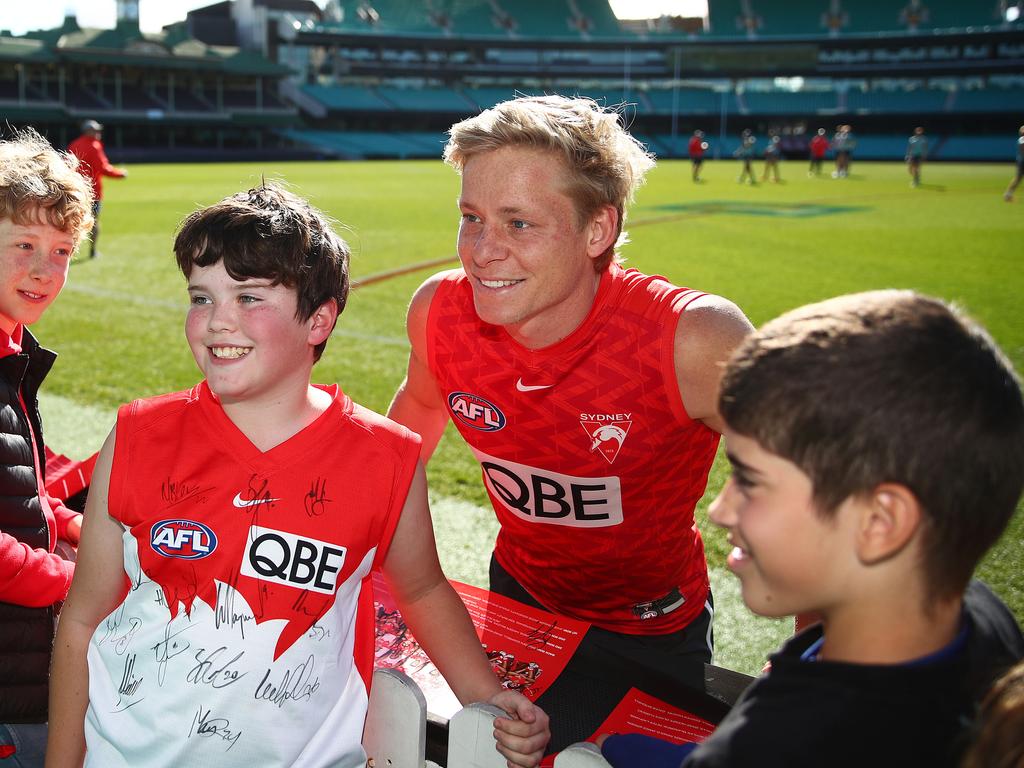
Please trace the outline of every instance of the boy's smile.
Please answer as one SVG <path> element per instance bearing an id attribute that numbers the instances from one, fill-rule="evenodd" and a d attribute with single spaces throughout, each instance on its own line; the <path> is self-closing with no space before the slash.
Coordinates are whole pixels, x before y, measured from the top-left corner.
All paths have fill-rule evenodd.
<path id="1" fill-rule="evenodd" d="M 295 289 L 259 277 L 237 281 L 228 274 L 221 261 L 208 267 L 194 266 L 189 279 L 190 308 L 186 321 L 186 336 L 193 354 L 211 389 L 226 404 L 240 401 L 271 402 L 290 391 L 305 391 L 314 356 L 310 341 L 310 321 L 300 322 L 297 318 L 297 297 Z"/>
<path id="2" fill-rule="evenodd" d="M 12 333 L 18 324 L 30 325 L 39 319 L 64 286 L 75 245 L 74 237 L 48 223 L 18 224 L 7 218 L 0 218 L 0 330 L 8 334 Z"/>
<path id="3" fill-rule="evenodd" d="M 753 612 L 768 616 L 782 616 L 804 612 L 824 610 L 840 598 L 848 564 L 855 558 L 849 529 L 856 516 L 844 514 L 845 502 L 831 518 L 819 514 L 813 495 L 813 487 L 809 477 L 793 463 L 764 449 L 755 439 L 727 430 L 723 431 L 733 472 L 722 491 L 709 508 L 709 518 L 716 524 L 729 529 L 729 542 L 734 546 L 726 562 L 741 581 L 744 601 Z"/>

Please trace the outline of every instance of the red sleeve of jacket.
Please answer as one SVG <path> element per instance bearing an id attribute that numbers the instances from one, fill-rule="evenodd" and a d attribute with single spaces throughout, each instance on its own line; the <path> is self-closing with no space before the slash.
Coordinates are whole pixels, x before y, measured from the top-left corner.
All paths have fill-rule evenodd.
<path id="1" fill-rule="evenodd" d="M 111 165 L 100 142 L 96 141 L 93 144 L 96 165 L 93 166 L 105 176 L 116 177 L 121 177 L 125 176 L 125 171 Z"/>
<path id="2" fill-rule="evenodd" d="M 124 171 L 111 165 L 99 141 L 86 136 L 82 136 L 72 142 L 68 147 L 69 151 L 79 159 L 81 165 L 80 170 L 84 175 L 95 180 L 103 176 L 121 177 L 125 175 Z"/>
<path id="3" fill-rule="evenodd" d="M 71 583 L 74 571 L 74 563 L 64 560 L 59 556 L 41 549 L 35 549 L 7 534 L 0 532 L 0 601 L 28 607 L 43 607 L 51 605 L 65 598 Z"/>
<path id="4" fill-rule="evenodd" d="M 67 507 L 62 500 L 47 494 L 47 499 L 54 516 L 56 524 L 57 539 L 67 540 L 67 529 L 70 521 L 79 516 L 79 513 Z"/>

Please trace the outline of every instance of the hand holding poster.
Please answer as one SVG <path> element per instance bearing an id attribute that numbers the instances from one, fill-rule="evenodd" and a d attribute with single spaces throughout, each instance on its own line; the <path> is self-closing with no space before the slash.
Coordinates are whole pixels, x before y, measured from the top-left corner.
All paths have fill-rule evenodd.
<path id="1" fill-rule="evenodd" d="M 483 589 L 453 581 L 452 585 L 466 606 L 493 669 L 504 687 L 521 692 L 532 701 L 547 689 L 569 661 L 589 627 L 588 623 L 548 613 Z M 408 675 L 420 686 L 426 699 L 428 710 L 434 716 L 449 718 L 460 708 L 459 702 L 439 672 L 413 637 L 396 606 L 381 575 L 375 572 L 373 578 L 376 614 L 376 645 L 375 668 L 396 668 Z"/>

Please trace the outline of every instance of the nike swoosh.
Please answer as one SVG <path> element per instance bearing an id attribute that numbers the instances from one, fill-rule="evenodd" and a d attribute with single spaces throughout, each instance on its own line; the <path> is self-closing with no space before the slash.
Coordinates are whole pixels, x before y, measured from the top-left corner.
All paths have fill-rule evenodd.
<path id="1" fill-rule="evenodd" d="M 241 497 L 240 493 L 237 493 L 232 502 L 235 507 L 241 508 L 245 508 L 260 504 L 278 501 L 281 499 L 275 499 L 263 498 L 244 500 Z"/>
<path id="2" fill-rule="evenodd" d="M 553 385 L 524 385 L 521 378 L 517 380 L 516 385 L 517 390 L 521 392 L 527 392 L 547 389 L 552 387 Z"/>

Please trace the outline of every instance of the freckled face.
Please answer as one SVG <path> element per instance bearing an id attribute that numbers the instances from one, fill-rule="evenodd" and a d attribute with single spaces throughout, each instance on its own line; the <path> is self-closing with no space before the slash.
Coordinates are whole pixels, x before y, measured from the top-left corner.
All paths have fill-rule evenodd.
<path id="1" fill-rule="evenodd" d="M 70 262 L 76 244 L 73 237 L 47 223 L 17 224 L 6 218 L 0 218 L 0 328 L 7 334 L 11 334 L 19 323 L 29 325 L 38 320 L 59 294 L 66 281 Z"/>
<path id="2" fill-rule="evenodd" d="M 728 558 L 728 566 L 741 581 L 744 602 L 755 613 L 767 616 L 782 616 L 827 609 L 841 592 L 845 565 L 852 556 L 850 522 L 853 518 L 838 510 L 834 518 L 826 519 L 816 512 L 811 479 L 793 463 L 767 451 L 755 440 L 724 429 L 729 458 L 734 472 L 709 509 L 709 517 L 715 524 L 727 528 L 733 549 Z"/>
<path id="3" fill-rule="evenodd" d="M 311 321 L 301 322 L 296 317 L 297 299 L 296 290 L 259 277 L 236 281 L 226 271 L 221 261 L 209 267 L 194 267 L 189 279 L 190 308 L 185 325 L 186 337 L 198 366 L 206 378 L 212 391 L 226 404 L 241 401 L 272 402 L 299 387 L 307 386 L 314 353 L 310 338 Z"/>
<path id="4" fill-rule="evenodd" d="M 561 159 L 547 152 L 519 147 L 507 147 L 472 156 L 464 165 L 459 203 L 462 216 L 458 239 L 459 258 L 472 286 L 476 311 L 484 322 L 504 326 L 514 338 L 532 349 L 547 346 L 567 336 L 585 319 L 593 301 L 599 277 L 592 264 L 600 252 L 592 246 L 590 226 L 579 227 L 575 204 L 564 191 L 566 170 Z"/>

